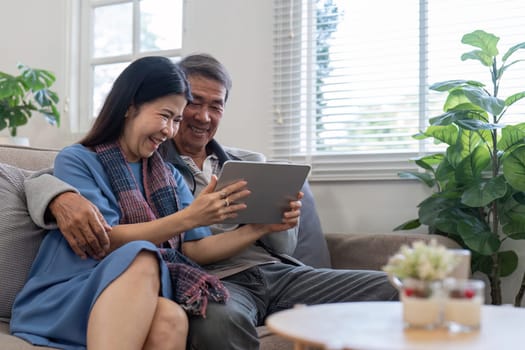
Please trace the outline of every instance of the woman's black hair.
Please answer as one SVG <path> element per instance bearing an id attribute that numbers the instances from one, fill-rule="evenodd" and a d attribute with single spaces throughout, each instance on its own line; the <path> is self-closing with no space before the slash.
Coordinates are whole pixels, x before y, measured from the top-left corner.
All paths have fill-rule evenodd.
<path id="1" fill-rule="evenodd" d="M 166 57 L 154 56 L 148 56 L 134 61 L 118 76 L 109 92 L 99 114 L 90 130 L 79 143 L 87 147 L 92 147 L 99 144 L 116 141 L 122 134 L 124 127 L 124 119 L 130 106 L 134 107 L 138 110 L 142 104 L 149 102 L 168 95 L 183 95 L 188 101 L 192 100 L 191 92 L 188 81 L 184 72 L 179 66 Z"/>

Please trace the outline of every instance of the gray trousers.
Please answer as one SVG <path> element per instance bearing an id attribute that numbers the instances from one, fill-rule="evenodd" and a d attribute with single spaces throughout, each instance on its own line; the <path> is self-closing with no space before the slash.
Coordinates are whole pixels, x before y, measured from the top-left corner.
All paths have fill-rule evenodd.
<path id="1" fill-rule="evenodd" d="M 226 304 L 208 303 L 206 318 L 191 317 L 188 345 L 191 349 L 206 350 L 224 350 L 228 349 L 249 350 L 259 349 L 256 327 L 263 324 L 267 316 L 275 312 L 291 308 L 296 304 L 317 304 L 337 302 L 366 301 L 386 301 L 398 299 L 398 293 L 389 282 L 385 273 L 378 271 L 317 269 L 307 266 L 297 266 L 279 263 L 256 266 L 222 280 L 231 294 Z"/>

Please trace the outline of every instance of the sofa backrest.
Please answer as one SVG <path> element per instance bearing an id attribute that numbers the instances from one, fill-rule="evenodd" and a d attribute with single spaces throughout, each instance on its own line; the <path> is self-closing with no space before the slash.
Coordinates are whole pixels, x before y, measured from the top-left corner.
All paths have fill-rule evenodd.
<path id="1" fill-rule="evenodd" d="M 307 265 L 317 268 L 331 268 L 331 259 L 317 210 L 315 200 L 307 180 L 301 190 L 304 194 L 302 201 L 300 224 L 299 223 L 298 241 L 295 251 L 292 256 Z"/>
<path id="2" fill-rule="evenodd" d="M 10 318 L 12 304 L 16 294 L 24 283 L 31 264 L 39 246 L 44 233 L 44 229 L 36 226 L 32 221 L 27 210 L 23 188 L 23 169 L 31 171 L 45 169 L 53 166 L 54 159 L 59 151 L 47 149 L 7 145 L 0 145 L 0 163 L 6 164 L 0 168 L 0 299 L 0 320 Z M 15 166 L 9 171 L 7 166 Z"/>
<path id="3" fill-rule="evenodd" d="M 49 149 L 30 147 L 7 145 L 0 145 L 0 163 L 4 163 L 28 170 L 38 170 L 52 167 L 58 150 L 54 149 Z"/>

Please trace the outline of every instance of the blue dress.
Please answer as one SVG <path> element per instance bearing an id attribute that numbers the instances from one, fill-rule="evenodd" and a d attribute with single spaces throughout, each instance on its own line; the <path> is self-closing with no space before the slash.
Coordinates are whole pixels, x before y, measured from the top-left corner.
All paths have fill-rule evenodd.
<path id="1" fill-rule="evenodd" d="M 139 252 L 146 250 L 158 253 L 161 275 L 161 296 L 172 298 L 171 282 L 167 268 L 153 243 L 146 241 L 135 241 L 128 243 L 117 249 L 100 261 L 88 258 L 84 260 L 75 254 L 59 230 L 52 230 L 45 236 L 29 273 L 28 280 L 14 301 L 10 325 L 11 333 L 36 345 L 54 347 L 62 349 L 85 349 L 88 318 L 92 307 L 103 289 L 126 270 Z M 61 151 L 55 160 L 55 176 L 67 182 L 79 190 L 81 194 L 97 206 L 110 226 L 118 225 L 121 215 L 118 203 L 105 172 L 95 153 L 80 145 L 72 145 Z M 192 195 L 179 172 L 172 167 L 174 176 L 178 185 L 177 194 L 182 207 L 187 207 L 193 199 Z M 185 240 L 199 239 L 212 234 L 207 227 L 201 227 L 186 232 Z M 138 184 L 142 186 L 141 163 L 129 163 Z"/>

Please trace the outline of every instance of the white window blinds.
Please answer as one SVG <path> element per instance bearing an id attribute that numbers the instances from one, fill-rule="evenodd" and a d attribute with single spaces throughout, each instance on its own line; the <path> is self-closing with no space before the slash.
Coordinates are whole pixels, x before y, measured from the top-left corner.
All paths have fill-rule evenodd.
<path id="1" fill-rule="evenodd" d="M 461 62 L 460 55 L 474 48 L 461 44 L 461 36 L 478 28 L 500 36 L 500 51 L 505 52 L 512 45 L 525 41 L 525 27 L 518 23 L 525 17 L 525 3 L 518 1 L 472 0 L 405 0 L 401 1 L 379 0 L 358 1 L 348 0 L 274 0 L 274 100 L 272 157 L 307 162 L 313 165 L 311 180 L 386 179 L 395 179 L 399 171 L 416 168 L 407 160 L 437 146 L 413 139 L 412 135 L 426 127 L 428 118 L 439 115 L 446 95 L 432 92 L 427 88 L 433 83 L 451 79 L 475 79 L 491 86 L 486 68 L 474 61 Z M 507 88 L 511 93 L 525 90 L 525 71 L 517 71 L 508 74 Z M 525 111 L 522 107 L 521 115 L 525 116 Z M 516 116 L 521 111 L 515 108 Z"/>

